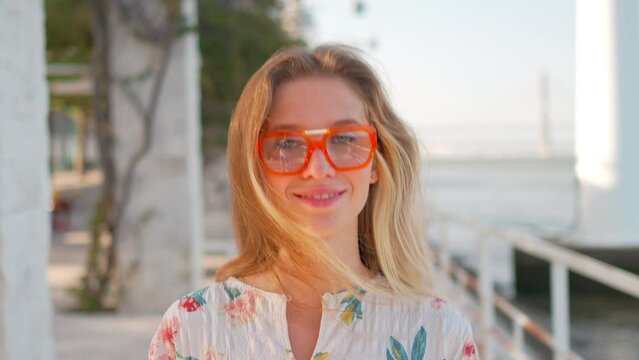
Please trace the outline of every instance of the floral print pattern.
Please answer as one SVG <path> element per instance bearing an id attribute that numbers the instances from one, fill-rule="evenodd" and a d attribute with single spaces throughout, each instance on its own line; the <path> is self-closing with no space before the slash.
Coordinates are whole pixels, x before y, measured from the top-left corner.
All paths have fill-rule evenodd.
<path id="1" fill-rule="evenodd" d="M 478 358 L 475 343 L 471 340 L 469 340 L 464 343 L 462 355 L 464 360 L 466 359 L 473 360 L 478 360 Z"/>
<path id="2" fill-rule="evenodd" d="M 366 292 L 365 290 L 358 287 L 354 289 L 350 290 L 345 297 L 341 300 L 340 305 L 345 305 L 345 306 L 340 315 L 340 319 L 347 327 L 352 325 L 355 319 L 361 320 L 363 316 L 361 298 Z"/>
<path id="3" fill-rule="evenodd" d="M 438 297 L 436 297 L 432 299 L 430 303 L 432 308 L 439 310 L 444 306 L 446 302 L 442 299 Z"/>
<path id="4" fill-rule="evenodd" d="M 187 294 L 174 303 L 165 314 L 150 344 L 148 355 L 148 360 L 227 360 L 251 358 L 284 359 L 294 360 L 286 330 L 286 300 L 281 295 L 266 292 L 233 279 Z M 340 292 L 328 306 L 327 310 L 337 310 L 337 316 L 323 317 L 318 340 L 322 350 L 314 353 L 312 360 L 346 359 L 351 358 L 377 358 L 385 354 L 387 360 L 438 360 L 445 359 L 478 360 L 479 356 L 473 339 L 470 325 L 460 312 L 440 298 L 430 297 L 418 303 L 419 309 L 407 307 L 393 299 L 389 307 L 388 299 L 382 299 L 357 287 L 349 291 Z M 385 345 L 377 340 L 380 335 L 389 340 Z M 428 343 L 434 341 L 441 346 L 428 348 Z M 267 330 L 256 335 L 256 329 Z M 219 346 L 232 346 L 232 348 L 219 348 Z M 353 330 L 353 324 L 357 324 L 357 330 Z"/>
<path id="5" fill-rule="evenodd" d="M 199 309 L 202 309 L 203 306 L 206 305 L 206 301 L 203 296 L 208 289 L 208 287 L 204 288 L 189 294 L 181 298 L 178 307 L 188 312 L 193 312 Z"/>
<path id="6" fill-rule="evenodd" d="M 325 360 L 329 359 L 330 353 L 326 352 L 318 352 L 313 356 L 313 360 Z"/>
<path id="7" fill-rule="evenodd" d="M 235 323 L 246 323 L 255 316 L 257 309 L 259 295 L 253 289 L 248 289 L 243 292 L 239 289 L 234 287 L 228 287 L 224 284 L 223 288 L 231 301 L 224 305 L 224 309 L 228 319 L 229 319 Z"/>
<path id="8" fill-rule="evenodd" d="M 175 341 L 180 327 L 180 323 L 177 317 L 173 316 L 162 323 L 159 331 L 160 337 L 162 341 L 167 353 L 172 354 L 176 353 Z M 171 360 L 176 356 L 173 354 Z"/>
<path id="9" fill-rule="evenodd" d="M 411 353 L 410 360 L 423 360 L 426 353 L 427 339 L 427 335 L 426 331 L 422 325 L 418 331 L 414 338 Z M 386 354 L 387 360 L 409 360 L 407 353 L 402 344 L 392 336 L 390 338 L 391 345 L 390 349 L 386 349 Z"/>
<path id="10" fill-rule="evenodd" d="M 205 348 L 204 352 L 204 356 L 203 360 L 220 360 L 225 359 L 225 354 L 221 352 L 218 352 L 214 346 L 207 348 Z"/>

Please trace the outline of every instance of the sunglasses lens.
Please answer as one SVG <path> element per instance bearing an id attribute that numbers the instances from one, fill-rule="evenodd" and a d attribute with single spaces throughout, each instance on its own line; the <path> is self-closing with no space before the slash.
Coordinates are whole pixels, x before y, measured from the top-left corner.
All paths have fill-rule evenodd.
<path id="1" fill-rule="evenodd" d="M 370 135 L 367 131 L 358 130 L 347 131 L 331 134 L 327 140 L 326 149 L 332 161 L 338 169 L 346 169 L 360 166 L 367 162 L 371 154 L 372 146 L 373 146 Z"/>
<path id="2" fill-rule="evenodd" d="M 262 158 L 266 166 L 272 171 L 279 173 L 290 173 L 299 171 L 304 164 L 308 150 L 308 146 L 305 139 L 300 136 L 285 136 L 283 135 L 264 138 L 262 144 Z"/>

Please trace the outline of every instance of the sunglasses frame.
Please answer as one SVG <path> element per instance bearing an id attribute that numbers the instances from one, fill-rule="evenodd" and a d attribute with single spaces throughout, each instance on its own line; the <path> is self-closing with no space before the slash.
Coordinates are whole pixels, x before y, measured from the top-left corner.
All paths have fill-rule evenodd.
<path id="1" fill-rule="evenodd" d="M 258 146 L 259 157 L 265 169 L 269 174 L 281 176 L 290 175 L 298 175 L 305 171 L 315 150 L 320 149 L 328 162 L 336 171 L 348 171 L 361 169 L 366 167 L 373 159 L 377 146 L 377 134 L 375 128 L 371 125 L 350 125 L 331 128 L 303 130 L 296 131 L 286 130 L 262 131 L 259 137 Z M 308 145 L 306 157 L 304 162 L 300 169 L 292 172 L 278 172 L 271 169 L 266 163 L 264 159 L 263 148 L 264 140 L 271 137 L 292 136 L 290 135 L 303 137 Z M 371 142 L 371 148 L 368 157 L 365 162 L 360 165 L 349 167 L 338 167 L 332 160 L 328 153 L 326 146 L 327 141 L 330 136 L 335 134 L 350 131 L 367 131 Z M 313 140 L 310 136 L 317 136 L 322 135 L 321 140 Z"/>

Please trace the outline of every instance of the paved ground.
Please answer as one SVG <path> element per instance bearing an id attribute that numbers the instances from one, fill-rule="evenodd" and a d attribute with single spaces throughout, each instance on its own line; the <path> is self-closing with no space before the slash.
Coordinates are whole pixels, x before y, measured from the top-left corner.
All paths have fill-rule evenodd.
<path id="1" fill-rule="evenodd" d="M 54 318 L 54 333 L 56 341 L 57 360 L 81 360 L 90 359 L 94 360 L 131 359 L 146 359 L 146 351 L 151 337 L 159 323 L 159 316 L 148 316 L 88 315 L 73 313 L 68 314 L 62 313 L 57 313 Z"/>
<path id="2" fill-rule="evenodd" d="M 53 327 L 58 360 L 71 360 L 90 359 L 94 360 L 131 359 L 144 359 L 149 342 L 158 325 L 161 314 L 143 315 L 96 314 L 82 313 L 74 310 L 75 304 L 73 297 L 68 293 L 68 289 L 74 286 L 82 273 L 85 254 L 85 234 L 81 232 L 73 232 L 60 236 L 55 236 L 52 242 L 51 256 L 48 274 L 55 313 Z"/>
<path id="3" fill-rule="evenodd" d="M 70 231 L 54 233 L 52 237 L 48 276 L 54 308 L 53 330 L 56 344 L 57 360 L 80 360 L 145 359 L 148 345 L 159 323 L 161 314 L 143 315 L 92 314 L 73 311 L 76 306 L 73 297 L 69 294 L 68 289 L 75 286 L 82 273 L 86 254 L 86 245 L 88 241 L 86 226 L 92 205 L 98 194 L 96 184 L 100 179 L 91 173 L 83 182 L 73 178 L 57 178 L 53 186 L 60 191 L 64 198 L 70 201 L 73 205 Z"/>

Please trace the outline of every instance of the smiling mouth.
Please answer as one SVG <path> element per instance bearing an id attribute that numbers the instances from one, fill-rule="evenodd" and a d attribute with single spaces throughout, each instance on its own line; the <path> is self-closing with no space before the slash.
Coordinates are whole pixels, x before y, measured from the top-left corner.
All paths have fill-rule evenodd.
<path id="1" fill-rule="evenodd" d="M 346 192 L 345 190 L 332 193 L 314 194 L 294 194 L 295 197 L 299 199 L 303 202 L 314 207 L 327 207 L 332 205 L 338 201 Z"/>
<path id="2" fill-rule="evenodd" d="M 327 194 L 307 195 L 300 194 L 296 194 L 294 195 L 298 197 L 304 199 L 321 200 L 325 200 L 334 198 L 344 193 L 346 191 L 342 191 L 340 192 L 333 193 Z"/>

